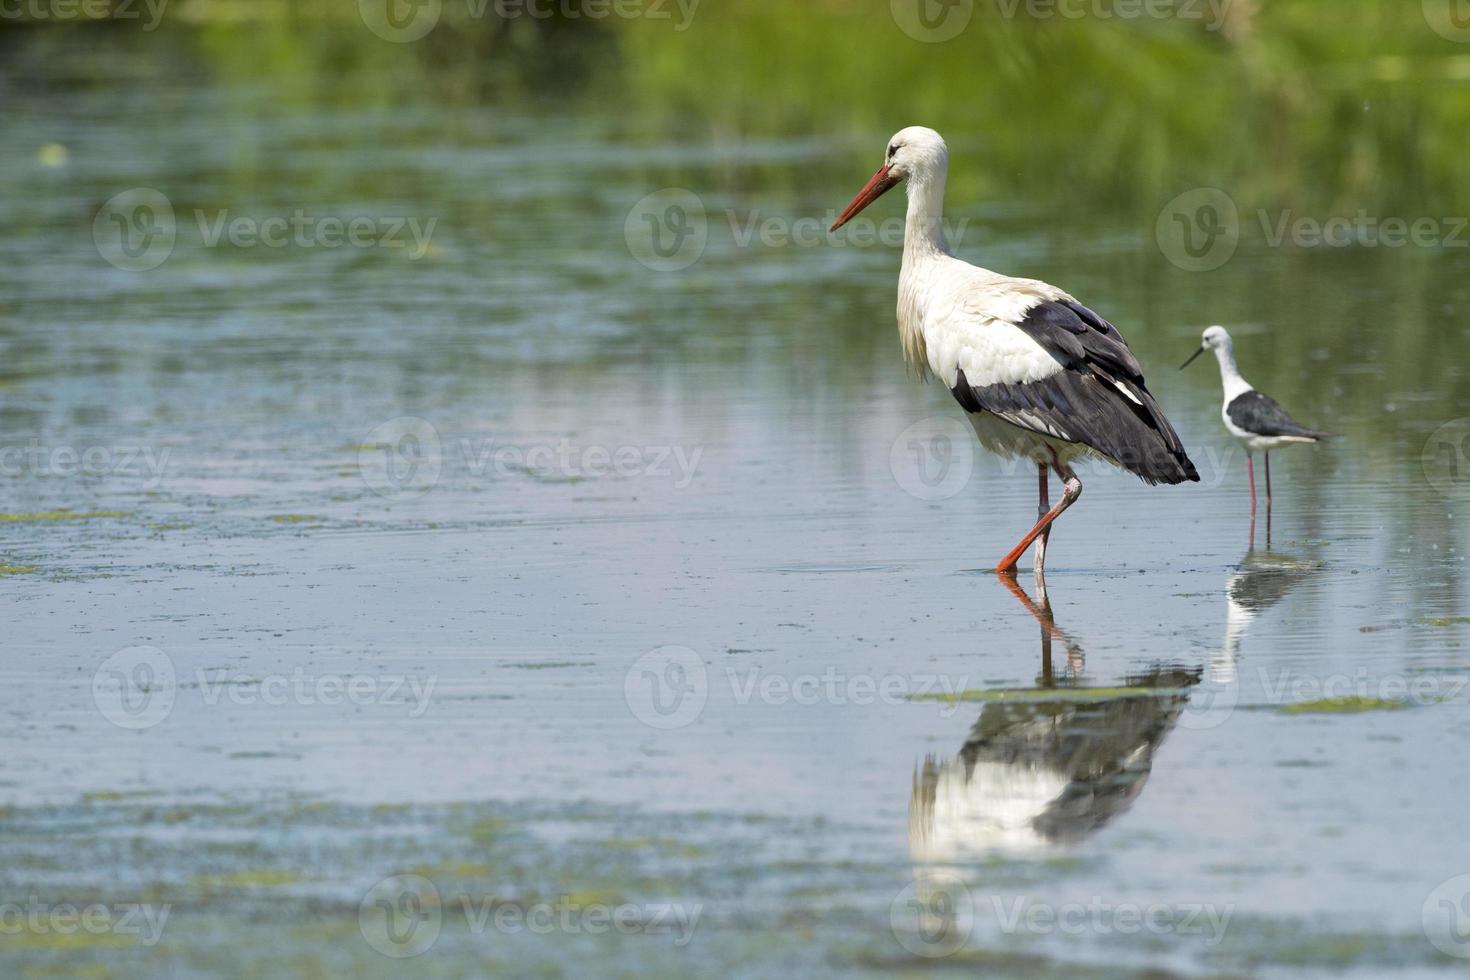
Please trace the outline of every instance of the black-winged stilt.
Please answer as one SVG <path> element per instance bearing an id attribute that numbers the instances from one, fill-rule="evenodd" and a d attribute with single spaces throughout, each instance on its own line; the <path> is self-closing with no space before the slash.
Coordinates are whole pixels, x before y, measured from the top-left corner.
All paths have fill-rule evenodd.
<path id="1" fill-rule="evenodd" d="M 1060 289 L 1040 281 L 1010 277 L 965 263 L 954 255 L 940 227 L 948 161 L 946 143 L 935 130 L 910 126 L 891 137 L 883 164 L 832 225 L 834 231 L 898 183 L 908 180 L 908 205 L 898 295 L 898 322 L 905 359 L 924 377 L 932 373 L 944 382 L 967 413 L 982 445 L 1001 456 L 1032 459 L 1039 469 L 1039 521 L 996 566 L 997 574 L 1014 575 L 1019 558 L 1035 542 L 1035 575 L 1042 578 L 1050 524 L 1081 495 L 1082 484 L 1069 464 L 1079 456 L 1098 456 L 1135 474 L 1149 484 L 1176 484 L 1200 479 L 1175 432 L 1145 386 L 1141 367 L 1116 327 Z M 1064 481 L 1062 500 L 1049 507 L 1048 469 Z"/>
<path id="2" fill-rule="evenodd" d="M 1180 367 L 1181 371 L 1207 350 L 1213 350 L 1219 363 L 1223 390 L 1222 419 L 1226 428 L 1244 447 L 1247 455 L 1252 517 L 1257 509 L 1252 455 L 1257 451 L 1264 452 L 1267 512 L 1269 517 L 1272 499 L 1269 460 L 1269 452 L 1289 445 L 1318 442 L 1331 434 L 1306 428 L 1292 418 L 1278 402 L 1251 386 L 1240 374 L 1236 365 L 1231 337 L 1222 326 L 1214 325 L 1204 331 L 1200 348 Z"/>

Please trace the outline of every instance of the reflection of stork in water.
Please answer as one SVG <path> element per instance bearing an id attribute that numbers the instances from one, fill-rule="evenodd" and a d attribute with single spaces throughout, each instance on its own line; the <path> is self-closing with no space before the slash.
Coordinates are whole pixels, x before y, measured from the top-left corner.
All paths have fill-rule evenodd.
<path id="1" fill-rule="evenodd" d="M 1321 570 L 1321 561 L 1305 561 L 1283 553 L 1251 549 L 1229 579 L 1227 585 L 1227 615 L 1225 641 L 1222 650 L 1211 658 L 1210 672 L 1212 680 L 1218 683 L 1234 682 L 1240 645 L 1249 626 L 1261 612 L 1275 605 L 1300 584 Z"/>
<path id="2" fill-rule="evenodd" d="M 991 692 L 997 700 L 984 706 L 959 754 L 951 760 L 928 756 L 915 772 L 910 807 L 910 850 L 915 862 L 926 864 L 953 862 L 993 851 L 1034 852 L 1058 844 L 1081 840 L 1127 809 L 1141 791 L 1151 770 L 1153 755 L 1173 727 L 1202 671 L 1196 668 L 1160 667 L 1125 679 L 1121 687 L 1091 689 L 1077 685 L 1082 659 L 1081 649 L 1056 626 L 1044 595 L 1039 607 L 1021 593 L 1019 597 L 1042 626 L 1042 671 L 1036 688 Z M 1051 667 L 1052 640 L 1067 643 L 1069 668 L 1059 687 Z"/>

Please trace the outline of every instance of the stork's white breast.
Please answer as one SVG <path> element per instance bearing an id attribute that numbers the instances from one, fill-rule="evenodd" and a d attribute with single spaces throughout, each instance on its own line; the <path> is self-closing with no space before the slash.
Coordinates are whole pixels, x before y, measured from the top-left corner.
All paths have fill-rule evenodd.
<path id="1" fill-rule="evenodd" d="M 951 389 L 956 384 L 958 371 L 963 370 L 968 383 L 973 386 L 985 386 L 1001 383 L 1028 383 L 1042 380 L 1062 371 L 1062 364 L 1053 355 L 1014 324 L 1002 321 L 948 318 L 936 323 L 926 332 L 926 345 L 931 369 Z"/>
<path id="2" fill-rule="evenodd" d="M 1040 381 L 1063 370 L 1062 363 L 1018 326 L 1031 308 L 1043 302 L 1070 299 L 1064 292 L 1044 282 L 1006 277 L 953 260 L 926 268 L 928 282 L 915 285 L 928 294 L 919 311 L 929 369 L 949 387 L 954 387 L 960 369 L 971 386 Z"/>

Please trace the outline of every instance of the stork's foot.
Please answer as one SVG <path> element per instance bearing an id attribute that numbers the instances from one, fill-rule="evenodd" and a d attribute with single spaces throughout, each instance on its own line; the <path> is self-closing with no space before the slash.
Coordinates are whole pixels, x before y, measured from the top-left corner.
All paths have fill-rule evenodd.
<path id="1" fill-rule="evenodd" d="M 1006 555 L 996 567 L 996 574 L 1007 577 L 1016 577 L 1018 560 L 1037 540 L 1047 533 L 1052 523 L 1080 497 L 1082 489 L 1081 481 L 1071 469 L 1064 464 L 1056 463 L 1055 468 L 1064 481 L 1062 499 L 1044 515 L 1011 552 Z M 1045 548 L 1038 550 L 1035 572 L 1038 579 L 1043 578 Z"/>

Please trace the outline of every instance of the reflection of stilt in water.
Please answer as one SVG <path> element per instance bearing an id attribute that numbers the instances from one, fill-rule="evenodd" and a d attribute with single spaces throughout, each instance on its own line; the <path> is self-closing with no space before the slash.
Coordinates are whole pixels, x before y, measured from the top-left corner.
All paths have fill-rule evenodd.
<path id="1" fill-rule="evenodd" d="M 1320 570 L 1322 562 L 1301 560 L 1286 554 L 1250 550 L 1227 582 L 1227 620 L 1224 646 L 1211 660 L 1210 670 L 1211 680 L 1218 683 L 1232 683 L 1236 676 L 1240 645 L 1249 626 L 1259 614 L 1282 600 L 1291 591 Z"/>
<path id="2" fill-rule="evenodd" d="M 1264 547 L 1267 552 L 1271 547 L 1271 501 L 1268 494 L 1265 510 L 1265 536 Z M 1255 551 L 1256 529 L 1256 513 L 1253 506 L 1250 517 L 1250 538 L 1249 547 L 1251 551 Z"/>
<path id="3" fill-rule="evenodd" d="M 1083 663 L 1082 650 L 1053 623 L 1048 603 L 1038 606 L 1013 587 L 1013 591 L 1041 626 L 1042 671 L 1036 688 L 991 692 L 996 700 L 984 706 L 959 754 L 951 759 L 927 756 L 914 774 L 909 817 L 911 856 L 920 864 L 955 862 L 989 851 L 1031 852 L 1084 838 L 1127 809 L 1140 793 L 1150 772 L 1154 752 L 1173 728 L 1201 671 L 1163 667 L 1125 679 L 1123 687 L 1091 689 L 1073 686 Z M 1057 687 L 1051 665 L 1051 648 L 1057 640 L 1067 644 L 1069 685 Z"/>

